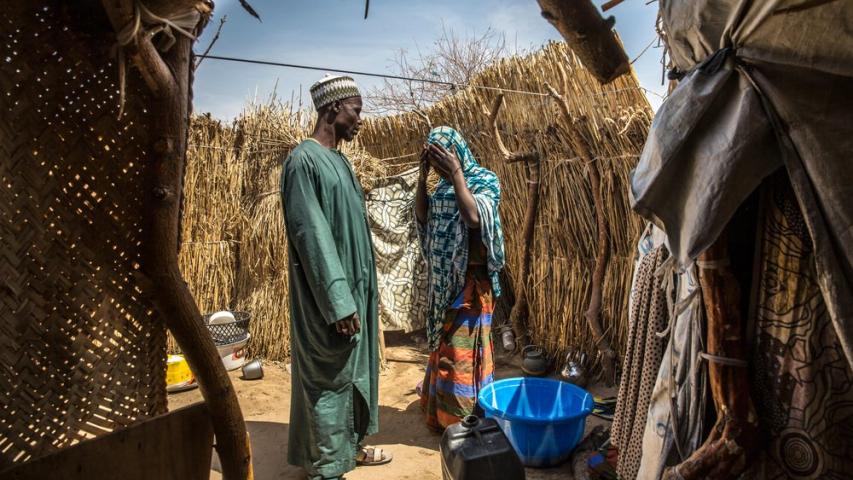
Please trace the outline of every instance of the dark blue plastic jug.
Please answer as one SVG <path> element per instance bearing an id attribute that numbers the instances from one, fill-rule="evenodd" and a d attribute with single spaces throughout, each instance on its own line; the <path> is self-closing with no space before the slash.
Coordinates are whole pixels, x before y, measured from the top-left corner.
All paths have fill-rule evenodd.
<path id="1" fill-rule="evenodd" d="M 524 468 L 516 452 L 495 420 L 490 418 L 481 419 L 472 415 L 465 417 L 462 421 L 447 428 L 442 437 L 440 446 L 443 480 L 525 480 Z"/>

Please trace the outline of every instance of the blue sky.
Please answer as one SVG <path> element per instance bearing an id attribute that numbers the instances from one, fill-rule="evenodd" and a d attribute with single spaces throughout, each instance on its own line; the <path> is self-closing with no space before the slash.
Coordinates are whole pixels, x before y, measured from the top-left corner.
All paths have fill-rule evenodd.
<path id="1" fill-rule="evenodd" d="M 536 0 L 371 0 L 369 19 L 363 20 L 364 0 L 249 0 L 262 17 L 261 23 L 243 11 L 237 0 L 216 0 L 215 17 L 196 46 L 196 52 L 206 49 L 222 15 L 229 17 L 211 54 L 390 74 L 390 60 L 398 49 L 429 51 L 445 25 L 461 36 L 483 33 L 488 27 L 505 35 L 508 49 L 532 50 L 550 40 L 562 40 L 557 31 L 541 17 Z M 233 63 L 205 59 L 196 73 L 194 88 L 194 107 L 196 113 L 209 112 L 220 119 L 232 119 L 252 98 L 265 99 L 274 91 L 285 100 L 298 96 L 301 87 L 303 101 L 308 101 L 308 89 L 324 72 Z M 653 40 L 657 4 L 645 5 L 645 0 L 629 0 L 608 12 L 616 16 L 616 26 L 631 60 Z M 651 48 L 634 65 L 642 86 L 659 93 L 665 91 L 660 82 L 660 49 Z M 365 87 L 381 85 L 382 79 L 356 76 L 356 82 Z M 660 104 L 660 97 L 647 95 L 654 109 Z M 598 5 L 604 0 L 593 0 Z"/>

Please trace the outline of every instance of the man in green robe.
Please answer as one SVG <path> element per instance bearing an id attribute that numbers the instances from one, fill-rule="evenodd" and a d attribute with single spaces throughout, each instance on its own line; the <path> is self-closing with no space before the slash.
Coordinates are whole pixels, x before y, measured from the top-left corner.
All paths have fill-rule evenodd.
<path id="1" fill-rule="evenodd" d="M 379 449 L 361 448 L 363 438 L 378 431 L 378 293 L 374 256 L 362 189 L 347 158 L 337 149 L 341 141 L 352 141 L 360 126 L 361 98 L 354 81 L 348 77 L 326 77 L 310 89 L 318 115 L 314 133 L 294 149 L 282 165 L 281 191 L 288 242 L 291 320 L 292 393 L 287 462 L 304 468 L 312 479 L 334 479 L 355 468 L 356 464 L 380 464 L 391 460 L 390 454 Z"/>

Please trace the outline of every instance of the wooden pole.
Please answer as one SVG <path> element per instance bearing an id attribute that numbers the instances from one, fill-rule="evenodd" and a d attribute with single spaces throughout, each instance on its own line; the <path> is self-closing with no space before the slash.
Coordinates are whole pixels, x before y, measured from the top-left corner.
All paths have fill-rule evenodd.
<path id="1" fill-rule="evenodd" d="M 698 258 L 699 278 L 707 320 L 707 353 L 702 357 L 707 361 L 711 391 L 717 415 L 717 420 L 709 436 L 700 448 L 682 463 L 665 471 L 663 479 L 720 479 L 737 478 L 749 464 L 753 453 L 759 451 L 757 414 L 751 398 L 748 365 L 749 352 L 745 338 L 745 323 L 740 310 L 740 295 L 738 285 L 729 265 L 726 231 L 716 242 Z"/>
<path id="2" fill-rule="evenodd" d="M 595 265 L 591 281 L 591 289 L 590 300 L 585 317 L 593 335 L 593 339 L 599 351 L 600 359 L 605 379 L 609 386 L 616 382 L 616 371 L 615 367 L 617 356 L 606 337 L 600 322 L 600 313 L 602 302 L 603 284 L 609 252 L 609 242 L 607 235 L 601 188 L 600 175 L 593 160 L 586 141 L 581 135 L 578 126 L 579 121 L 572 116 L 566 101 L 552 86 L 546 83 L 545 86 L 552 98 L 556 100 L 565 120 L 571 146 L 573 150 L 587 167 L 588 176 L 593 197 L 597 228 L 597 237 Z"/>
<path id="3" fill-rule="evenodd" d="M 516 349 L 520 349 L 527 345 L 527 319 L 529 315 L 529 303 L 527 291 L 527 286 L 532 258 L 532 248 L 535 238 L 535 227 L 538 211 L 540 196 L 540 182 L 541 154 L 535 151 L 527 152 L 511 152 L 504 144 L 497 125 L 497 117 L 504 100 L 503 94 L 499 94 L 494 101 L 491 112 L 483 107 L 483 112 L 488 118 L 494 140 L 505 162 L 509 163 L 526 162 L 528 186 L 528 201 L 525 212 L 524 229 L 522 234 L 524 251 L 521 272 L 516 281 L 516 299 L 510 314 L 510 324 L 516 339 Z"/>
<path id="4" fill-rule="evenodd" d="M 538 0 L 542 16 L 558 30 L 583 64 L 601 84 L 605 84 L 630 71 L 630 64 L 622 46 L 611 30 L 615 21 L 612 16 L 604 20 L 590 0 Z"/>
<path id="5" fill-rule="evenodd" d="M 236 394 L 210 335 L 201 320 L 202 316 L 179 270 L 178 259 L 180 204 L 189 125 L 191 58 L 192 41 L 181 35 L 163 58 L 154 48 L 141 28 L 136 40 L 127 47 L 132 50 L 131 57 L 143 75 L 155 98 L 151 113 L 156 132 L 150 152 L 143 203 L 143 229 L 147 237 L 142 246 L 142 259 L 137 279 L 179 344 L 199 382 L 202 394 L 208 406 L 216 438 L 216 446 L 223 468 L 223 477 L 227 480 L 252 479 L 251 457 L 247 432 Z M 122 31 L 133 20 L 133 8 L 130 0 L 102 0 L 115 31 Z"/>
<path id="6" fill-rule="evenodd" d="M 154 144 L 154 163 L 147 183 L 150 187 L 144 200 L 146 207 L 146 228 L 151 234 L 144 246 L 145 265 L 142 270 L 155 284 L 155 296 L 160 312 L 180 346 L 198 379 L 202 393 L 209 406 L 216 437 L 216 445 L 223 467 L 223 477 L 227 480 L 251 479 L 251 461 L 245 424 L 235 392 L 208 330 L 201 321 L 202 315 L 178 268 L 179 205 L 181 194 L 189 120 L 189 79 L 191 40 L 181 37 L 168 53 L 168 62 L 175 76 L 178 85 L 176 98 L 164 98 L 158 101 L 153 110 L 155 121 L 163 135 Z"/>
<path id="7" fill-rule="evenodd" d="M 601 5 L 602 11 L 607 11 L 621 4 L 624 0 L 610 0 Z"/>
<path id="8" fill-rule="evenodd" d="M 380 313 L 380 318 L 377 324 L 378 332 L 377 330 L 378 335 L 379 351 L 380 367 L 384 370 L 387 366 L 387 361 L 385 339 L 384 331 Z"/>

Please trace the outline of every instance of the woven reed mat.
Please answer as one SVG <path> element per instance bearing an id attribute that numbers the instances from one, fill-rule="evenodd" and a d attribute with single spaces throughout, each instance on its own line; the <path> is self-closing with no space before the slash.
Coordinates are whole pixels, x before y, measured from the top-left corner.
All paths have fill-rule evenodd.
<path id="1" fill-rule="evenodd" d="M 122 120 L 117 122 L 118 102 L 117 70 L 109 51 L 116 38 L 99 2 L 32 1 L 7 3 L 0 11 L 0 201 L 0 469 L 165 411 L 165 329 L 133 278 L 140 261 L 139 246 L 147 240 L 140 221 L 144 166 L 152 126 L 145 109 L 148 98 L 135 70 L 128 73 L 128 95 Z"/>

